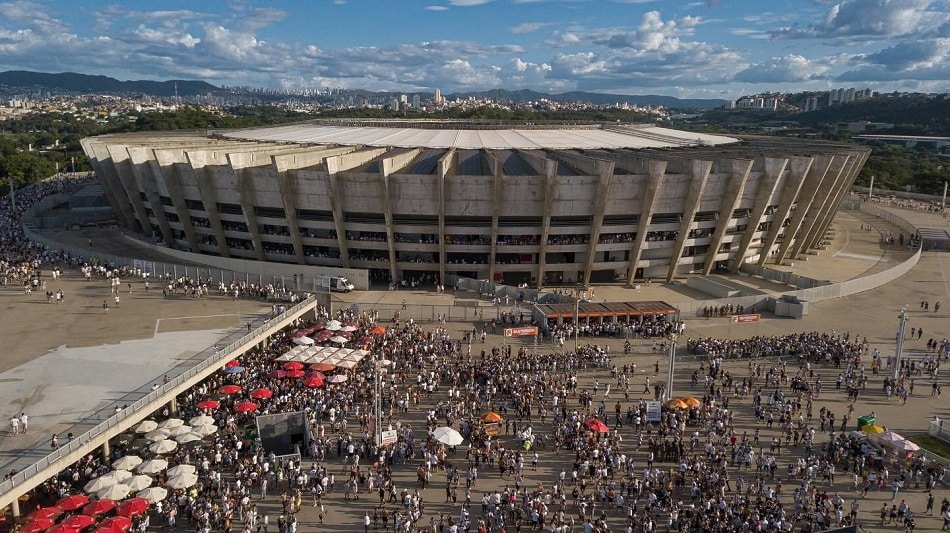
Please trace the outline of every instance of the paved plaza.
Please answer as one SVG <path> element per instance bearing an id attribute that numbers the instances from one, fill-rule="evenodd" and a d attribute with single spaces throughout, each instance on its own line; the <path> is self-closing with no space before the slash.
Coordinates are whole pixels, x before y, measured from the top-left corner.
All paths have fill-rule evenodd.
<path id="1" fill-rule="evenodd" d="M 6 426 L 0 437 L 0 467 L 3 473 L 46 451 L 51 433 L 64 433 L 76 420 L 98 421 L 114 407 L 141 393 L 229 333 L 238 331 L 272 310 L 266 302 L 213 295 L 197 300 L 182 296 L 165 298 L 155 282 L 147 294 L 140 280 L 133 282 L 131 295 L 123 282 L 120 306 L 116 309 L 106 280 L 87 281 L 70 271 L 52 289 L 66 292 L 64 304 L 48 303 L 41 290 L 27 296 L 17 286 L 0 289 L 0 338 L 5 339 L 0 365 L 0 402 L 7 406 L 4 420 L 23 411 L 30 415 L 30 433 L 13 437 Z M 923 328 L 923 337 L 905 342 L 904 357 L 920 359 L 927 353 L 926 341 L 950 336 L 950 278 L 947 271 L 950 255 L 926 251 L 915 269 L 897 281 L 872 291 L 840 299 L 812 303 L 808 315 L 800 320 L 765 315 L 760 322 L 736 325 L 726 318 L 685 317 L 686 331 L 679 344 L 698 337 L 740 338 L 812 331 L 845 333 L 867 338 L 871 347 L 892 355 L 900 308 L 907 308 L 909 327 Z M 794 271 L 822 279 L 845 280 L 886 269 L 909 257 L 906 247 L 880 244 L 881 232 L 900 232 L 856 211 L 841 211 L 835 226 L 835 239 L 829 248 Z M 884 395 L 881 376 L 875 376 L 854 406 L 856 416 L 874 412 L 878 424 L 903 434 L 923 433 L 932 417 L 950 417 L 946 397 L 931 397 L 929 382 L 921 382 L 905 405 Z M 626 407 L 653 394 L 641 394 L 648 378 L 654 384 L 666 381 L 666 358 L 655 352 L 653 340 L 633 340 L 634 354 L 623 355 L 623 339 L 598 338 L 577 341 L 608 346 L 614 365 L 637 365 L 628 399 L 618 392 L 609 399 Z M 436 294 L 431 286 L 412 290 L 368 292 L 334 295 L 339 305 L 358 304 L 361 310 L 372 310 L 374 305 L 397 305 L 405 300 L 415 305 L 452 305 L 452 294 Z M 867 531 L 898 531 L 897 526 L 877 526 L 880 506 L 891 501 L 891 490 L 874 490 L 860 499 L 849 475 L 840 475 L 835 483 L 819 487 L 841 495 L 849 506 L 857 497 L 860 505 L 858 519 Z M 364 513 L 372 513 L 378 500 L 372 493 L 346 502 L 340 492 L 324 498 L 327 510 L 325 523 L 340 531 L 361 531 Z M 671 286 L 655 283 L 632 289 L 596 286 L 594 300 L 620 301 L 659 300 L 674 302 L 701 296 L 682 284 Z M 525 468 L 524 486 L 552 485 L 563 470 L 570 474 L 574 453 L 549 450 L 540 451 L 539 469 Z M 815 400 L 814 412 L 825 407 L 840 417 L 850 405 L 843 391 L 834 390 L 835 369 L 819 364 L 813 369 L 827 386 Z M 445 503 L 444 478 L 437 472 L 429 489 L 421 490 L 425 504 L 424 522 L 437 515 L 458 516 L 460 503 Z M 513 484 L 495 471 L 483 470 L 472 491 L 472 518 L 479 517 L 481 495 Z M 912 486 L 900 494 L 917 514 L 917 531 L 939 531 L 943 521 L 923 515 L 925 492 Z M 701 361 L 685 355 L 677 361 L 674 394 L 703 396 L 689 384 Z M 752 430 L 761 426 L 765 442 L 777 434 L 754 421 L 750 399 L 730 401 L 738 427 Z M 398 419 L 403 423 L 424 429 L 426 412 L 445 395 L 442 391 Z M 579 389 L 612 382 L 608 369 L 591 369 L 578 371 Z M 946 227 L 946 220 L 937 215 L 909 210 L 894 210 L 920 226 Z M 322 530 L 314 508 L 306 498 L 298 519 L 298 531 Z M 634 430 L 626 426 L 620 431 L 627 453 L 633 453 L 637 466 L 644 466 L 646 449 L 637 449 Z M 273 531 L 281 508 L 277 489 L 256 504 L 270 518 Z M 418 489 L 414 466 L 394 467 L 397 488 Z M 727 361 L 724 369 L 739 378 L 749 374 L 749 360 Z M 767 293 L 785 288 L 755 278 L 736 278 Z M 612 531 L 624 531 L 623 512 L 609 510 L 606 519 Z M 483 324 L 450 322 L 446 325 L 454 338 Z M 489 334 L 483 349 L 508 343 L 511 339 Z M 781 465 L 801 454 L 801 449 L 782 450 Z M 552 353 L 561 349 L 549 343 L 538 346 L 540 353 Z M 464 452 L 458 451 L 449 460 L 465 467 Z M 950 493 L 942 486 L 935 492 L 937 504 Z M 483 301 L 488 318 L 499 311 Z M 506 446 L 517 446 L 515 436 L 507 436 Z M 940 382 L 946 384 L 946 367 L 941 367 Z M 929 312 L 919 308 L 922 300 L 930 303 Z M 790 488 L 795 483 L 785 481 L 784 468 L 778 474 Z M 935 302 L 944 302 L 940 312 L 933 311 Z M 737 472 L 736 477 L 751 477 L 753 473 Z M 583 531 L 579 519 L 573 531 Z M 337 477 L 343 479 L 342 462 Z M 573 399 L 568 408 L 579 408 Z"/>

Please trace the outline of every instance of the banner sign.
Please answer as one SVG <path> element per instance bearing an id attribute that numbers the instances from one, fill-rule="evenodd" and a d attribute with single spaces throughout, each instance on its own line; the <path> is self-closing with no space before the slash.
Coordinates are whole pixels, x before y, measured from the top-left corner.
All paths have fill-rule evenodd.
<path id="1" fill-rule="evenodd" d="M 381 431 L 381 441 L 380 445 L 385 446 L 392 445 L 396 443 L 398 439 L 397 430 L 390 430 L 388 431 Z"/>
<path id="2" fill-rule="evenodd" d="M 658 401 L 646 401 L 646 422 L 661 422 L 661 410 L 662 402 Z"/>
<path id="3" fill-rule="evenodd" d="M 504 331 L 504 336 L 507 337 L 534 336 L 538 334 L 538 327 L 518 327 L 516 328 L 506 328 Z"/>
<path id="4" fill-rule="evenodd" d="M 756 322 L 760 320 L 760 314 L 743 314 L 739 315 L 732 315 L 732 323 L 743 323 Z"/>

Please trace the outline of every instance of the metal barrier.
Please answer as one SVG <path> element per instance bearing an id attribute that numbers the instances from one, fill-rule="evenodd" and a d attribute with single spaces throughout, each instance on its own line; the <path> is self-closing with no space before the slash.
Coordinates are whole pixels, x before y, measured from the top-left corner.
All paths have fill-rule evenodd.
<path id="1" fill-rule="evenodd" d="M 276 331 L 284 327 L 317 304 L 317 299 L 312 297 L 286 310 L 280 315 L 268 320 L 262 325 L 232 341 L 223 348 L 216 350 L 196 364 L 105 420 L 56 449 L 32 465 L 15 474 L 11 478 L 0 483 L 0 509 L 14 502 L 19 495 L 35 487 L 50 477 L 46 471 L 52 469 L 61 470 L 102 443 L 102 438 L 107 435 L 117 435 L 148 416 L 187 388 L 185 382 L 240 355 L 235 353 L 240 348 L 263 336 L 271 330 Z M 20 486 L 18 493 L 12 492 Z"/>

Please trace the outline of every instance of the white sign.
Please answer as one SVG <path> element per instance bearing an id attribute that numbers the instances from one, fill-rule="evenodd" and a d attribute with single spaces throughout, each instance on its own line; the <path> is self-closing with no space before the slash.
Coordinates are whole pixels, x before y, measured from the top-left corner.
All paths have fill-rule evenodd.
<path id="1" fill-rule="evenodd" d="M 387 431 L 381 431 L 381 441 L 380 446 L 386 446 L 391 445 L 396 443 L 398 439 L 397 432 L 396 430 L 391 430 Z"/>
<path id="2" fill-rule="evenodd" d="M 661 407 L 662 405 L 660 401 L 646 401 L 646 418 L 647 422 L 661 422 Z"/>

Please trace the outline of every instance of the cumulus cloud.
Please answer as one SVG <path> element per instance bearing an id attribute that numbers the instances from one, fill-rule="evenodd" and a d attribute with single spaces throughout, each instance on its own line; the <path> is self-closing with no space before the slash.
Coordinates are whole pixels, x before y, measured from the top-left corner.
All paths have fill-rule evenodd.
<path id="1" fill-rule="evenodd" d="M 523 34 L 535 32 L 544 28 L 551 25 L 550 23 L 536 22 L 525 22 L 512 27 L 508 30 L 512 33 L 517 34 Z"/>
<path id="2" fill-rule="evenodd" d="M 854 66 L 837 77 L 838 81 L 849 81 L 858 82 L 915 80 L 942 81 L 946 91 L 946 80 L 950 79 L 950 37 L 903 41 L 873 53 L 855 57 L 851 62 Z"/>
<path id="3" fill-rule="evenodd" d="M 946 19 L 946 13 L 927 11 L 934 4 L 934 0 L 843 0 L 830 6 L 821 21 L 805 26 L 794 25 L 777 29 L 770 33 L 773 39 L 819 38 L 848 38 L 879 39 L 906 36 L 931 29 Z"/>
<path id="4" fill-rule="evenodd" d="M 774 57 L 768 63 L 754 64 L 736 74 L 734 80 L 749 83 L 780 83 L 805 82 L 819 80 L 824 78 L 829 69 L 827 65 L 809 59 L 803 56 L 791 54 L 781 57 Z"/>

